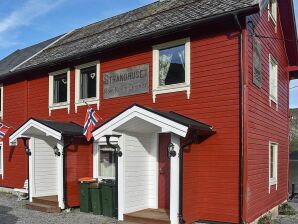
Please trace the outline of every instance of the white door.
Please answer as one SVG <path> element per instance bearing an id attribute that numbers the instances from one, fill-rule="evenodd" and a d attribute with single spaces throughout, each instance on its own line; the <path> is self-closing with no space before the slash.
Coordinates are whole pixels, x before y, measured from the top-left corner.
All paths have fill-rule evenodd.
<path id="1" fill-rule="evenodd" d="M 37 138 L 32 138 L 32 145 L 33 143 L 32 152 L 32 159 L 33 165 L 32 163 L 33 172 L 32 172 L 34 180 L 33 181 L 34 188 L 32 197 L 49 196 L 54 195 L 58 195 L 58 186 L 57 182 L 58 178 L 57 167 L 57 157 L 55 157 L 53 147 L 54 144 L 48 140 L 44 140 Z"/>

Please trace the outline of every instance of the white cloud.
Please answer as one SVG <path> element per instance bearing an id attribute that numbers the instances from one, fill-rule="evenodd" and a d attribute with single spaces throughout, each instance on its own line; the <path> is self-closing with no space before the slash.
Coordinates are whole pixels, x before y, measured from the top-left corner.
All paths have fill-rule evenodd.
<path id="1" fill-rule="evenodd" d="M 18 42 L 14 40 L 11 41 L 5 37 L 8 37 L 10 32 L 20 27 L 30 25 L 34 19 L 45 14 L 56 7 L 60 4 L 66 0 L 27 0 L 19 9 L 12 12 L 6 17 L 0 19 L 0 43 L 1 41 L 0 47 L 6 47 L 14 45 L 14 44 Z"/>

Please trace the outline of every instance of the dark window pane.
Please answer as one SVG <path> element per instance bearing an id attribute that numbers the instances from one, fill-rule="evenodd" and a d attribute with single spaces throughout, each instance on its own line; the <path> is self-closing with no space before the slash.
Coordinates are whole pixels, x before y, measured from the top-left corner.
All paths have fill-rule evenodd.
<path id="1" fill-rule="evenodd" d="M 274 176 L 273 171 L 274 173 L 274 147 L 272 144 L 270 147 L 270 178 L 273 178 Z"/>
<path id="2" fill-rule="evenodd" d="M 67 102 L 67 74 L 63 74 L 55 76 L 54 77 L 54 97 L 53 101 L 54 103 L 58 103 Z"/>
<path id="3" fill-rule="evenodd" d="M 94 66 L 84 69 L 81 70 L 81 79 L 80 77 L 81 83 L 80 82 L 81 87 L 80 94 L 80 99 L 92 98 L 96 97 L 96 85 L 97 81 L 96 74 L 96 66 Z"/>
<path id="4" fill-rule="evenodd" d="M 159 51 L 160 55 L 159 56 L 159 85 L 162 86 L 174 84 L 183 83 L 185 82 L 185 45 L 175 47 L 171 48 L 165 49 Z"/>

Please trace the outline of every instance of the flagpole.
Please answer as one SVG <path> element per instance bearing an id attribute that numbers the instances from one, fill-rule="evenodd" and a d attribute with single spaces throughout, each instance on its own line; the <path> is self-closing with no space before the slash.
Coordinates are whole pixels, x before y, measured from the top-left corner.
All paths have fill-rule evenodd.
<path id="1" fill-rule="evenodd" d="M 92 108 L 84 99 L 83 102 L 89 107 L 87 108 Z M 102 117 L 97 114 L 99 113 L 96 113 L 95 109 L 94 111 L 101 120 L 104 121 L 103 118 L 100 118 Z"/>

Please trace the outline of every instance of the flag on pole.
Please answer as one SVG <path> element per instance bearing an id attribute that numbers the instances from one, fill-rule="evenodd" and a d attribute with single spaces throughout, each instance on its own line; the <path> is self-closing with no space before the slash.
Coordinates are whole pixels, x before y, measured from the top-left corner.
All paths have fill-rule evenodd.
<path id="1" fill-rule="evenodd" d="M 89 107 L 88 106 L 85 118 L 84 129 L 83 128 L 83 133 L 86 137 L 89 142 L 92 137 L 92 132 L 96 124 L 99 120 L 100 118 L 96 113 L 93 108 Z"/>
<path id="2" fill-rule="evenodd" d="M 9 129 L 10 127 L 7 126 L 2 123 L 0 123 L 0 140 L 2 140 Z"/>

